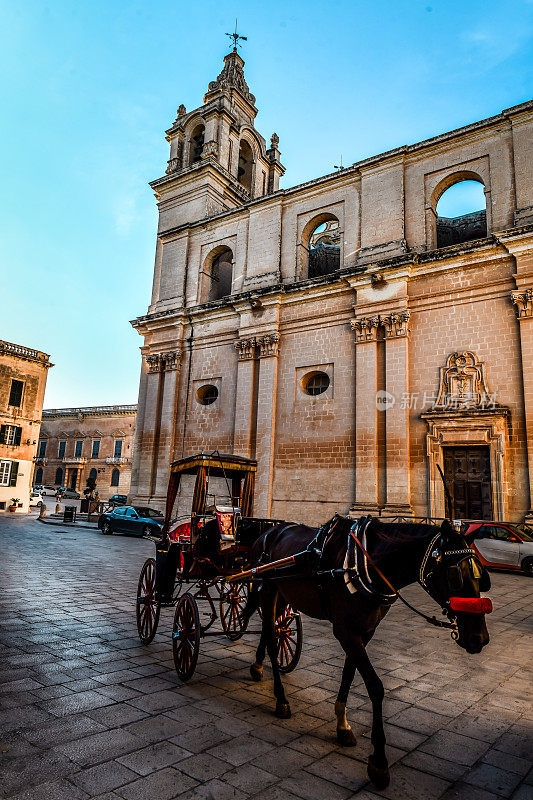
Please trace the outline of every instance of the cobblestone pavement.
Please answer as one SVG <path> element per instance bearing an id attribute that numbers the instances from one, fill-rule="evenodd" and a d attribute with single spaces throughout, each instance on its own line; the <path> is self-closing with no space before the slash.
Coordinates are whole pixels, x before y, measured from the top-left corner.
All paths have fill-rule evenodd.
<path id="1" fill-rule="evenodd" d="M 385 716 L 392 784 L 379 793 L 367 781 L 365 761 L 369 751 L 370 706 L 361 681 L 356 679 L 349 700 L 349 714 L 359 746 L 346 750 L 336 745 L 333 706 L 343 659 L 328 625 L 304 619 L 304 647 L 299 669 L 284 678 L 294 717 L 281 721 L 273 716 L 272 682 L 252 683 L 247 672 L 257 639 L 253 635 L 234 644 L 221 637 L 203 639 L 196 675 L 186 686 L 181 684 L 173 668 L 170 637 L 171 611 L 163 612 L 159 633 L 150 647 L 139 646 L 134 619 L 134 599 L 139 568 L 152 551 L 151 542 L 70 528 L 51 528 L 29 518 L 0 515 L 1 681 L 0 710 L 0 795 L 19 800 L 168 800 L 172 798 L 262 798 L 276 800 L 361 798 L 483 800 L 510 797 L 520 800 L 533 797 L 531 671 L 532 658 L 530 616 L 533 605 L 533 580 L 518 574 L 494 574 L 492 596 L 496 611 L 488 620 L 492 641 L 480 656 L 469 656 L 451 641 L 448 633 L 429 628 L 402 607 L 394 606 L 368 649 L 386 687 Z M 418 588 L 410 588 L 406 595 L 427 610 L 435 610 Z"/>

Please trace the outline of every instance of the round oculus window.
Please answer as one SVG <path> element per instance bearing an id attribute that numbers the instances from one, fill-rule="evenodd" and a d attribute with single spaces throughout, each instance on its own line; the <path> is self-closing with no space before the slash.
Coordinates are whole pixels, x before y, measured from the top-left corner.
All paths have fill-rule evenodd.
<path id="1" fill-rule="evenodd" d="M 301 383 L 303 391 L 310 396 L 315 396 L 323 393 L 330 387 L 330 378 L 325 372 L 317 371 L 308 374 L 304 376 Z"/>
<path id="2" fill-rule="evenodd" d="M 204 385 L 199 388 L 196 393 L 196 398 L 199 403 L 203 405 L 210 405 L 216 401 L 218 397 L 218 390 L 216 386 L 212 385 Z"/>

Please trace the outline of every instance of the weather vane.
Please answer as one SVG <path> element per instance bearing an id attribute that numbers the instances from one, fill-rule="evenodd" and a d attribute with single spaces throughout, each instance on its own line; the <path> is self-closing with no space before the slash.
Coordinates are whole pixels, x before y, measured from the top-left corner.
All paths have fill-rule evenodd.
<path id="1" fill-rule="evenodd" d="M 232 39 L 234 44 L 233 48 L 235 52 L 240 45 L 239 40 L 247 41 L 247 37 L 238 34 L 237 29 L 237 20 L 236 18 L 235 33 L 226 33 L 226 35 Z"/>

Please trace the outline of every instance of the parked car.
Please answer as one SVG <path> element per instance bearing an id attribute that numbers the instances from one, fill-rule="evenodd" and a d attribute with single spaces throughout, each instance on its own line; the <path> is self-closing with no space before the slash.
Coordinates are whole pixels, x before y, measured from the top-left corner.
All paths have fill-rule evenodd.
<path id="1" fill-rule="evenodd" d="M 116 494 L 110 497 L 108 502 L 112 505 L 117 506 L 123 506 L 127 504 L 127 495 Z"/>
<path id="2" fill-rule="evenodd" d="M 482 564 L 490 568 L 500 568 L 516 570 L 522 570 L 525 574 L 533 576 L 533 530 L 526 525 L 502 522 L 490 522 L 472 523 L 466 528 L 465 535 L 470 539 L 481 560 Z"/>
<path id="3" fill-rule="evenodd" d="M 37 492 L 39 492 L 43 490 L 43 485 L 35 485 L 33 490 Z"/>
<path id="4" fill-rule="evenodd" d="M 62 499 L 80 499 L 80 494 L 74 490 L 70 489 L 65 489 L 62 493 Z"/>
<path id="5" fill-rule="evenodd" d="M 43 497 L 40 491 L 31 491 L 30 494 L 29 506 L 31 507 L 35 506 L 39 506 L 44 503 Z"/>
<path id="6" fill-rule="evenodd" d="M 155 535 L 159 535 L 161 531 L 164 518 L 160 511 L 146 507 L 132 506 L 121 506 L 115 508 L 111 511 L 103 514 L 99 517 L 98 526 L 104 534 L 119 533 L 128 533 L 139 536 Z"/>
<path id="7" fill-rule="evenodd" d="M 57 492 L 57 488 L 51 485 L 44 485 L 43 489 L 42 487 L 41 493 L 45 496 L 55 495 Z"/>

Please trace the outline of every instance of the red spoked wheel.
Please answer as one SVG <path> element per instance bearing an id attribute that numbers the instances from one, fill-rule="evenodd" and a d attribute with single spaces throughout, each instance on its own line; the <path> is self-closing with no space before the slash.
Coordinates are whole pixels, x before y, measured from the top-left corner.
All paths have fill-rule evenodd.
<path id="1" fill-rule="evenodd" d="M 179 678 L 183 681 L 189 680 L 194 673 L 197 663 L 200 645 L 201 628 L 198 607 L 196 601 L 191 593 L 187 592 L 179 599 L 175 612 L 172 635 L 173 653 L 175 668 Z"/>
<path id="2" fill-rule="evenodd" d="M 297 665 L 301 654 L 302 644 L 302 624 L 300 614 L 293 610 L 291 606 L 287 604 L 280 615 L 276 619 L 274 627 L 274 631 L 278 664 L 280 672 L 284 674 L 293 671 Z"/>
<path id="3" fill-rule="evenodd" d="M 235 584 L 231 584 L 224 581 L 220 587 L 220 597 L 219 606 L 221 623 L 225 634 L 230 641 L 236 641 L 244 634 L 248 622 L 244 620 L 243 612 L 248 601 L 249 593 L 248 585 L 243 583 Z"/>
<path id="4" fill-rule="evenodd" d="M 142 644 L 147 645 L 153 640 L 157 629 L 160 613 L 160 603 L 156 600 L 155 593 L 155 586 L 156 566 L 154 558 L 150 558 L 144 564 L 141 570 L 137 589 L 136 610 L 136 618 L 139 637 Z"/>

